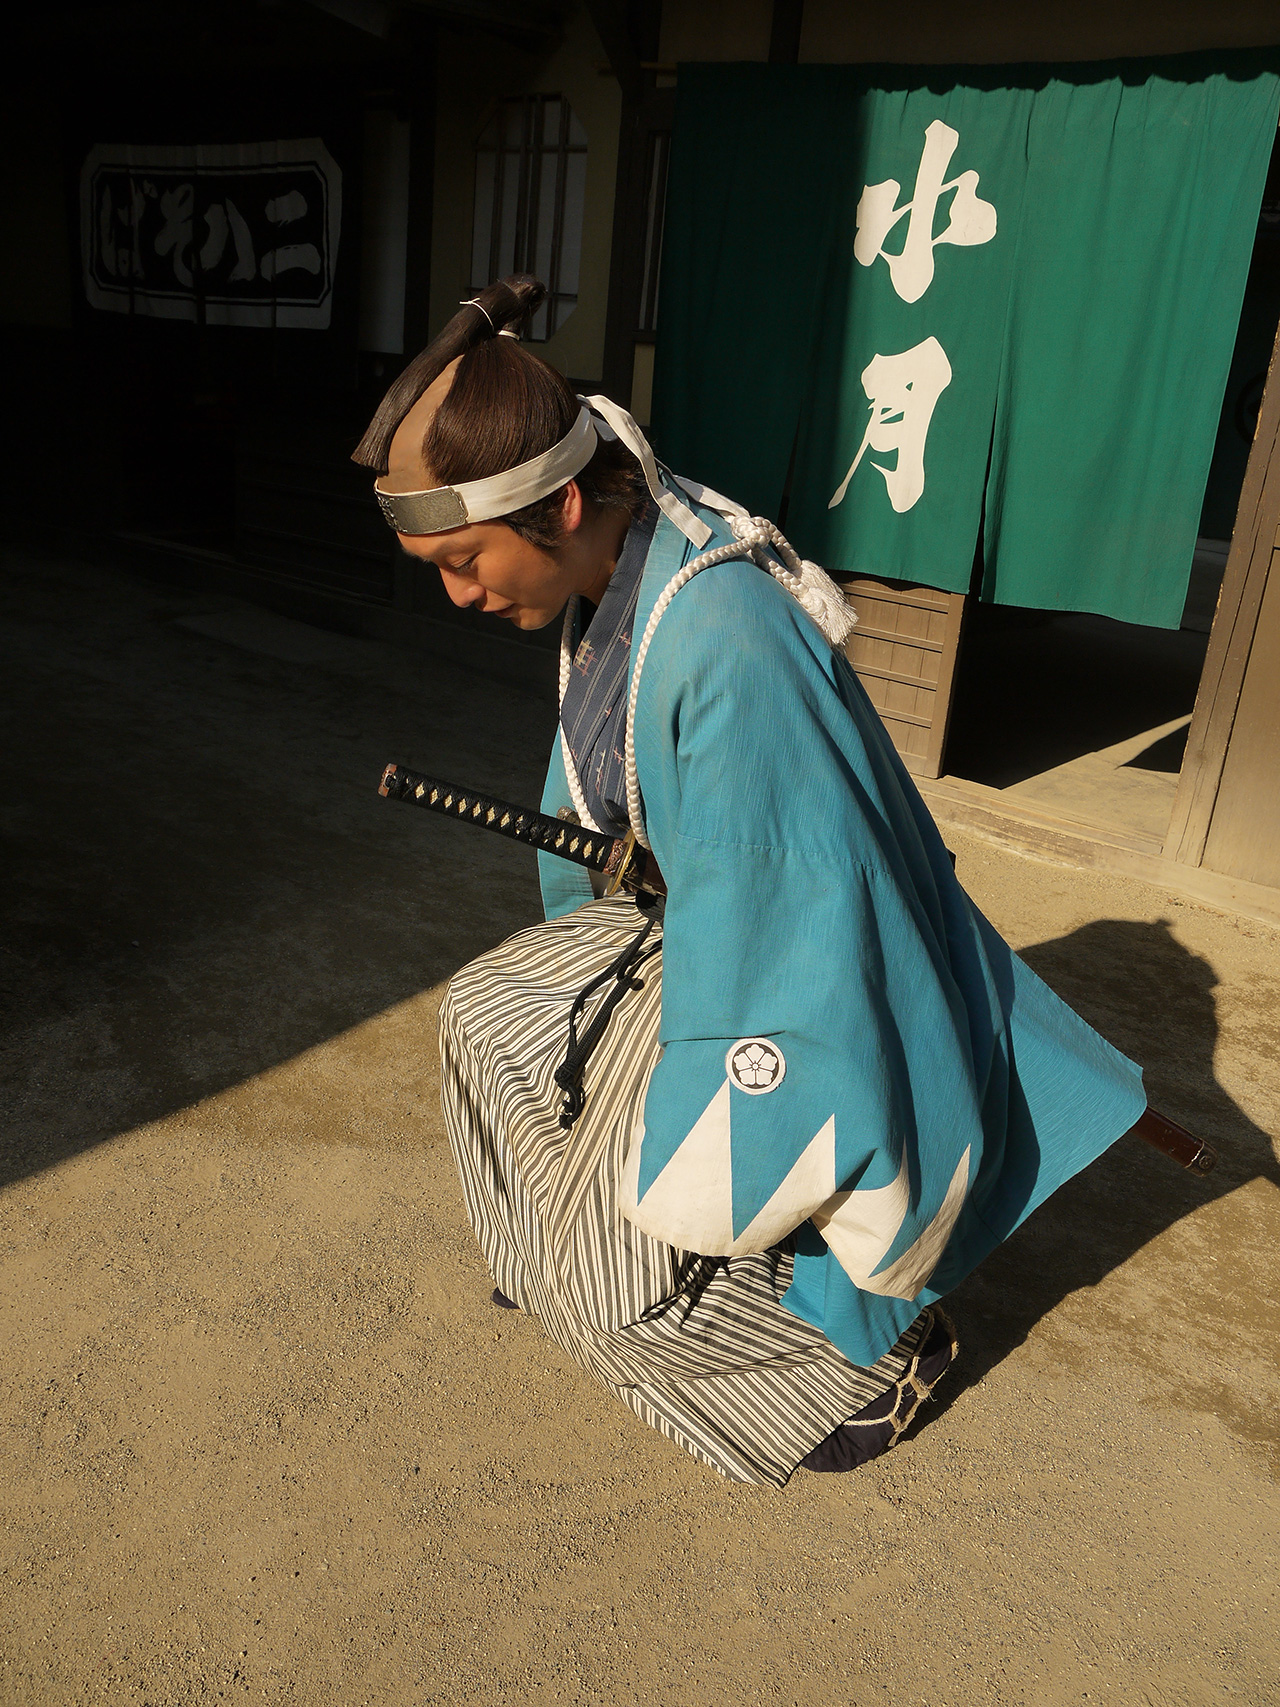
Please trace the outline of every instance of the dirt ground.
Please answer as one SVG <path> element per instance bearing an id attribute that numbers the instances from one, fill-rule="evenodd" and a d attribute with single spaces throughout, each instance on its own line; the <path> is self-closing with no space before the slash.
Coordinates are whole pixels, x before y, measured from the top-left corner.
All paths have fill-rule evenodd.
<path id="1" fill-rule="evenodd" d="M 930 1419 L 886 1459 L 850 1476 L 797 1475 L 781 1492 L 726 1484 L 635 1419 L 520 1316 L 499 1312 L 462 1211 L 437 1102 L 433 1017 L 452 970 L 538 914 L 528 851 L 378 800 L 375 779 L 391 757 L 530 802 L 553 726 L 549 705 L 435 663 L 103 569 L 10 555 L 2 616 L 11 709 L 0 801 L 7 832 L 0 1372 L 0 1699 L 9 1707 L 254 1701 L 320 1707 L 602 1702 L 957 1707 L 1280 1702 L 1277 1587 L 1280 1177 L 1270 1140 L 1280 1103 L 1280 958 L 1273 932 L 1130 881 L 1038 864 L 975 841 L 957 843 L 963 882 L 1037 969 L 1146 1070 L 1154 1102 L 1219 1145 L 1220 1169 L 1201 1183 L 1137 1144 L 1119 1147 L 1062 1192 L 953 1297 L 965 1355 Z"/>

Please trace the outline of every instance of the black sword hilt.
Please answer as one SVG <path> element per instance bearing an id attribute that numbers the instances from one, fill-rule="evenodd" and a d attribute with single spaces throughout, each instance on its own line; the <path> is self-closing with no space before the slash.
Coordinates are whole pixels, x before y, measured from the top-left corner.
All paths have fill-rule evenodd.
<path id="1" fill-rule="evenodd" d="M 583 829 L 579 825 L 494 799 L 478 791 L 442 782 L 392 763 L 385 766 L 378 792 L 386 798 L 407 802 L 458 820 L 479 826 L 593 870 L 604 872 L 618 843 L 615 838 Z"/>

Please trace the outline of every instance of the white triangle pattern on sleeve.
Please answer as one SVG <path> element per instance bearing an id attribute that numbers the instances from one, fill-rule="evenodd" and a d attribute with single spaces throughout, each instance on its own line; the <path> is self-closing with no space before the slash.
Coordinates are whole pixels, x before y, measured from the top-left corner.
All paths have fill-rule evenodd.
<path id="1" fill-rule="evenodd" d="M 638 1199 L 639 1167 L 644 1134 L 642 1120 L 633 1134 L 622 1177 L 620 1201 L 629 1220 L 651 1236 L 680 1248 L 708 1255 L 729 1255 L 733 1245 L 732 1187 L 730 1116 L 730 1086 L 727 1077 L 696 1123 L 646 1191 L 642 1202 Z"/>
<path id="2" fill-rule="evenodd" d="M 897 1178 L 886 1187 L 837 1193 L 811 1218 L 843 1269 L 861 1290 L 911 1301 L 923 1289 L 941 1256 L 967 1196 L 970 1152 L 967 1146 L 957 1166 L 940 1209 L 914 1243 L 881 1274 L 872 1272 L 886 1255 L 905 1219 L 910 1200 L 905 1151 Z"/>
<path id="3" fill-rule="evenodd" d="M 767 1202 L 737 1238 L 733 1228 L 730 1106 L 731 1086 L 727 1077 L 692 1129 L 641 1198 L 638 1194 L 642 1125 L 634 1134 L 623 1171 L 620 1200 L 629 1219 L 645 1232 L 670 1244 L 707 1255 L 733 1255 L 766 1250 L 783 1238 L 830 1196 L 834 1180 L 835 1152 L 834 1116 L 815 1135 Z"/>
<path id="4" fill-rule="evenodd" d="M 884 1187 L 835 1192 L 835 1121 L 833 1115 L 812 1139 L 768 1201 L 739 1236 L 734 1236 L 732 1197 L 731 1088 L 727 1077 L 691 1130 L 643 1195 L 639 1196 L 639 1170 L 644 1133 L 641 1121 L 632 1137 L 621 1180 L 620 1203 L 629 1220 L 651 1236 L 684 1249 L 711 1256 L 729 1256 L 766 1250 L 810 1217 L 843 1269 L 861 1290 L 910 1300 L 919 1294 L 939 1260 L 967 1196 L 970 1148 L 961 1156 L 940 1209 L 914 1243 L 881 1274 L 872 1273 L 894 1243 L 910 1206 L 910 1186 L 905 1151 L 896 1179 Z"/>

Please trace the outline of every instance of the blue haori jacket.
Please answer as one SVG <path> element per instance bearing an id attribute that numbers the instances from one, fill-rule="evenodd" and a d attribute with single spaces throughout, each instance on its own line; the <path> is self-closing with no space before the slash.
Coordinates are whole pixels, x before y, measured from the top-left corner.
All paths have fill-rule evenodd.
<path id="1" fill-rule="evenodd" d="M 875 1363 L 927 1303 L 947 1294 L 1045 1199 L 1131 1127 L 1145 1107 L 1140 1070 L 1103 1040 L 1021 962 L 960 888 L 935 825 L 852 669 L 791 597 L 751 561 L 733 561 L 702 571 L 677 593 L 659 624 L 643 668 L 636 717 L 636 757 L 649 839 L 669 887 L 664 933 L 661 1046 L 621 1182 L 623 1212 L 644 1231 L 675 1246 L 714 1256 L 764 1250 L 795 1233 L 798 1250 L 785 1308 L 816 1326 L 856 1365 Z M 697 552 L 664 515 L 645 564 L 634 631 L 637 638 L 668 579 Z M 591 899 L 585 873 L 541 855 L 546 915 L 557 916 Z M 542 804 L 551 813 L 570 802 L 558 742 Z M 719 545 L 729 537 L 719 515 L 700 508 Z"/>

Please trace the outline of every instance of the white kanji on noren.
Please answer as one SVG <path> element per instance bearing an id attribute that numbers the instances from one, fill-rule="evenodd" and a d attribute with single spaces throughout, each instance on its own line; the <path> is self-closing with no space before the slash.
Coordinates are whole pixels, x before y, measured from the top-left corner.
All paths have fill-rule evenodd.
<path id="1" fill-rule="evenodd" d="M 936 402 L 951 380 L 953 371 L 942 345 L 932 335 L 909 350 L 892 355 L 876 354 L 860 376 L 872 409 L 862 442 L 842 483 L 829 502 L 828 509 L 842 504 L 852 479 L 868 450 L 896 457 L 892 465 L 872 460 L 871 465 L 883 476 L 892 509 L 901 514 L 914 507 L 925 489 L 925 446 Z"/>
<path id="2" fill-rule="evenodd" d="M 934 248 L 939 245 L 976 246 L 992 241 L 997 231 L 996 207 L 976 194 L 980 174 L 970 169 L 945 182 L 946 169 L 959 142 L 958 131 L 936 119 L 927 128 L 912 199 L 900 207 L 896 204 L 901 187 L 897 180 L 865 185 L 856 212 L 855 260 L 868 268 L 881 258 L 887 263 L 893 288 L 902 301 L 914 303 L 927 291 L 934 277 Z M 953 193 L 947 226 L 935 237 L 932 232 L 939 198 L 949 192 Z M 895 253 L 883 247 L 891 231 L 906 216 L 907 228 L 901 249 Z"/>
<path id="3" fill-rule="evenodd" d="M 775 1089 L 785 1076 L 786 1064 L 782 1052 L 775 1043 L 765 1037 L 745 1038 L 732 1045 L 726 1056 L 726 1069 L 730 1082 L 737 1088 L 750 1095 L 762 1095 Z"/>

